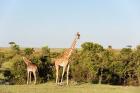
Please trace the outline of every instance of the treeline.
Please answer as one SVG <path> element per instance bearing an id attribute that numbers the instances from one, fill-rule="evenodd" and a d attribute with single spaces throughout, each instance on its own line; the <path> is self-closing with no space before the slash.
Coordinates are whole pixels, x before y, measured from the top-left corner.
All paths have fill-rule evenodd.
<path id="1" fill-rule="evenodd" d="M 70 79 L 78 83 L 85 82 L 105 84 L 120 85 L 134 85 L 136 86 L 140 84 L 140 46 L 137 46 L 134 50 L 130 47 L 123 48 L 119 50 L 112 49 L 111 45 L 106 49 L 102 46 L 99 44 L 91 42 L 86 42 L 82 44 L 80 49 L 76 49 L 69 60 L 71 65 L 70 66 Z M 10 43 L 11 47 L 10 50 L 0 52 L 0 79 L 10 83 L 11 84 L 26 84 L 27 73 L 26 70 L 26 66 L 22 59 L 22 56 L 26 56 L 28 58 L 35 64 L 38 66 L 38 71 L 37 82 L 40 83 L 45 83 L 49 80 L 51 80 L 55 81 L 55 74 L 54 61 L 52 61 L 64 52 L 51 52 L 49 47 L 43 47 L 38 51 L 36 51 L 32 48 L 30 48 L 20 49 L 19 45 L 16 44 L 12 42 Z"/>

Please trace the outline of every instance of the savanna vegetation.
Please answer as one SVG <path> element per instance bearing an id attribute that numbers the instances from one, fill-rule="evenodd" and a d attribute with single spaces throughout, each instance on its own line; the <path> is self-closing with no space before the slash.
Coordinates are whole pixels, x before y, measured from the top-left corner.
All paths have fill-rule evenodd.
<path id="1" fill-rule="evenodd" d="M 73 85 L 71 82 L 69 86 L 57 86 L 53 83 L 55 82 L 48 82 L 44 84 L 30 85 L 11 85 L 13 86 L 7 85 L 1 85 L 0 88 L 0 93 L 139 93 L 140 87 L 128 86 L 130 87 L 118 86 L 106 85 L 85 83 L 83 84 L 77 85 Z"/>
<path id="2" fill-rule="evenodd" d="M 131 85 L 136 86 L 140 85 L 140 46 L 137 46 L 134 50 L 130 47 L 123 48 L 118 50 L 114 49 L 110 46 L 108 48 L 104 48 L 102 45 L 92 42 L 86 42 L 81 45 L 81 48 L 75 50 L 69 61 L 70 61 L 71 66 L 70 67 L 70 80 L 77 84 L 85 83 L 100 84 L 122 85 Z M 37 65 L 38 69 L 37 82 L 39 84 L 45 83 L 49 81 L 55 81 L 55 76 L 54 59 L 58 57 L 58 55 L 61 55 L 65 49 L 61 49 L 61 51 L 55 51 L 46 46 L 39 49 L 29 48 L 22 48 L 14 42 L 10 42 L 10 47 L 7 49 L 0 48 L 0 78 L 1 84 L 26 84 L 27 73 L 26 70 L 26 66 L 22 58 L 24 56 L 30 59 L 33 63 Z"/>

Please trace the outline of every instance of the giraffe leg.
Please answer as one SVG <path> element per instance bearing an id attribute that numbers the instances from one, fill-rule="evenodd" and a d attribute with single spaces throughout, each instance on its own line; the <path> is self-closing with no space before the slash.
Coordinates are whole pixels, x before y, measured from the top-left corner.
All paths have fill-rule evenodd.
<path id="1" fill-rule="evenodd" d="M 69 73 L 69 69 L 70 65 L 68 63 L 67 70 L 67 85 L 68 85 Z"/>
<path id="2" fill-rule="evenodd" d="M 30 82 L 29 80 L 30 84 L 31 84 L 31 76 L 32 72 L 29 72 L 29 75 L 30 79 L 29 77 Z"/>
<path id="3" fill-rule="evenodd" d="M 34 71 L 33 73 L 35 81 L 34 80 L 34 84 L 36 84 L 36 72 Z"/>
<path id="4" fill-rule="evenodd" d="M 29 84 L 29 71 L 27 71 L 27 84 Z"/>
<path id="5" fill-rule="evenodd" d="M 66 67 L 64 65 L 63 70 L 61 80 L 61 85 L 63 81 L 64 72 L 65 74 L 65 69 Z"/>
<path id="6" fill-rule="evenodd" d="M 59 73 L 58 75 L 59 66 L 55 66 L 56 68 L 56 84 L 58 84 L 59 80 L 58 82 L 58 77 Z"/>

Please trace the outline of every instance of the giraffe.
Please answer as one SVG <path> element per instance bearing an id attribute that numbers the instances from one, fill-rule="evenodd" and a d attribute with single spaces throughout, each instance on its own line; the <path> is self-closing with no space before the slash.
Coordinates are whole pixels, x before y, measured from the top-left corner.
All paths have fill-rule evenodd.
<path id="1" fill-rule="evenodd" d="M 77 40 L 80 39 L 80 34 L 78 31 L 75 37 L 73 42 L 72 43 L 71 47 L 64 51 L 63 55 L 60 57 L 56 59 L 55 58 L 55 62 L 56 76 L 56 84 L 59 84 L 59 79 L 58 81 L 59 76 L 58 78 L 59 73 L 58 75 L 59 71 L 59 67 L 62 67 L 63 69 L 62 75 L 61 78 L 61 83 L 60 83 L 61 85 L 63 81 L 63 77 L 66 69 L 67 69 L 67 84 L 68 86 L 68 82 L 69 76 L 68 78 L 69 74 L 69 67 L 70 69 L 69 59 L 76 46 Z"/>
<path id="2" fill-rule="evenodd" d="M 31 73 L 33 73 L 35 81 L 34 80 L 34 84 L 36 84 L 36 78 L 37 66 L 34 64 L 29 60 L 25 57 L 23 57 L 23 59 L 27 67 L 27 84 L 31 83 Z"/>

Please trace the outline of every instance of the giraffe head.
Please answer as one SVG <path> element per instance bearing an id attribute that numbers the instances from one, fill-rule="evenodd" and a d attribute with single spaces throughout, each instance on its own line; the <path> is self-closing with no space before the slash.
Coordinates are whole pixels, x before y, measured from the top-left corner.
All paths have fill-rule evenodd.
<path id="1" fill-rule="evenodd" d="M 77 32 L 77 38 L 80 39 L 80 34 L 81 33 Z"/>
<path id="2" fill-rule="evenodd" d="M 26 57 L 22 57 L 24 62 L 26 63 L 27 66 L 28 64 L 27 60 L 26 62 Z"/>

